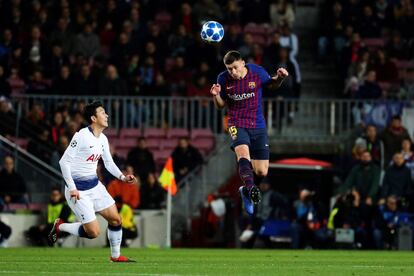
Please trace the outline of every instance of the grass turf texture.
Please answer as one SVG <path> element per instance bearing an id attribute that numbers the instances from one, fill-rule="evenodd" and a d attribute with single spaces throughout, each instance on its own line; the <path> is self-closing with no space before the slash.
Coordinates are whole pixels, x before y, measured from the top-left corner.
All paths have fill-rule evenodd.
<path id="1" fill-rule="evenodd" d="M 384 251 L 380 252 L 362 251 L 324 251 L 310 250 L 302 251 L 280 250 L 242 250 L 178 249 L 165 250 L 149 249 L 122 249 L 123 254 L 136 260 L 138 263 L 110 263 L 108 257 L 109 249 L 91 249 L 87 248 L 77 249 L 49 248 L 9 248 L 0 250 L 0 275 L 141 275 L 297 275 L 414 275 L 414 252 L 396 252 Z"/>

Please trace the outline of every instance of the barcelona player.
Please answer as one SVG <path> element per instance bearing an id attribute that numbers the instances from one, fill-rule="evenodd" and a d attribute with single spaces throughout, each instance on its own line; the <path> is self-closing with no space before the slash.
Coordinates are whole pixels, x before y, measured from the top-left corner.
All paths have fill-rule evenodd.
<path id="1" fill-rule="evenodd" d="M 239 189 L 247 213 L 251 215 L 254 213 L 254 206 L 260 202 L 261 198 L 260 191 L 257 186 L 267 174 L 269 165 L 269 140 L 267 134 L 266 125 L 262 108 L 262 87 L 266 85 L 274 85 L 279 87 L 284 79 L 288 76 L 287 70 L 283 68 L 278 69 L 275 76 L 271 77 L 262 66 L 251 64 L 246 64 L 239 52 L 235 51 L 229 51 L 223 58 L 224 63 L 227 70 L 219 74 L 217 80 L 217 84 L 213 84 L 210 91 L 212 95 L 215 106 L 220 109 L 227 106 L 228 112 L 228 131 L 232 141 L 231 146 L 236 155 L 238 163 L 238 172 L 243 184 Z"/>

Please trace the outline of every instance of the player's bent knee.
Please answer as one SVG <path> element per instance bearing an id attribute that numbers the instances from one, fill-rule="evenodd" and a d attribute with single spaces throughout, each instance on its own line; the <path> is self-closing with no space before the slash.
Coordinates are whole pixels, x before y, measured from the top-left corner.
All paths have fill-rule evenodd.
<path id="1" fill-rule="evenodd" d="M 257 175 L 261 177 L 263 177 L 267 176 L 268 172 L 268 170 L 266 169 L 258 169 L 255 171 L 256 175 Z"/>
<path id="2" fill-rule="evenodd" d="M 97 238 L 100 234 L 100 229 L 98 228 L 92 228 L 90 229 L 85 229 L 85 231 L 90 239 L 92 239 Z"/>
<path id="3" fill-rule="evenodd" d="M 111 225 L 114 226 L 118 226 L 122 224 L 122 221 L 120 216 L 119 216 L 115 218 L 114 218 L 107 222 Z"/>

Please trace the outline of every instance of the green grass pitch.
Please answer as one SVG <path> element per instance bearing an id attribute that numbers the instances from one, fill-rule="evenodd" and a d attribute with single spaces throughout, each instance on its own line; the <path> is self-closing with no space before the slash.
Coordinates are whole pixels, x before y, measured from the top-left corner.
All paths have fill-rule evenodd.
<path id="1" fill-rule="evenodd" d="M 9 248 L 0 250 L 0 275 L 140 275 L 279 275 L 402 275 L 414 275 L 414 252 L 366 251 L 327 251 L 307 250 L 303 251 L 281 250 L 255 250 L 183 249 L 122 249 L 123 254 L 136 260 L 138 263 L 110 263 L 108 259 L 109 249 L 105 248 L 90 249 L 86 248 L 74 249 L 52 248 Z"/>

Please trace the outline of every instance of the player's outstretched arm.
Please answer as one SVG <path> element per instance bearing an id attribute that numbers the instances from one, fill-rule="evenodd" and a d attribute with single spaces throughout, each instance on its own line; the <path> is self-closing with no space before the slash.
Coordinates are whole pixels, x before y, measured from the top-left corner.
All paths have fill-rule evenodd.
<path id="1" fill-rule="evenodd" d="M 272 78 L 276 87 L 280 87 L 280 86 L 285 78 L 289 75 L 288 71 L 284 68 L 279 68 L 277 71 L 276 75 L 273 77 Z"/>
<path id="2" fill-rule="evenodd" d="M 212 93 L 214 103 L 216 107 L 216 108 L 221 109 L 225 107 L 225 101 L 221 98 L 220 94 L 221 88 L 220 84 L 213 84 L 210 90 L 211 95 Z"/>

